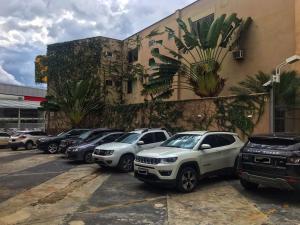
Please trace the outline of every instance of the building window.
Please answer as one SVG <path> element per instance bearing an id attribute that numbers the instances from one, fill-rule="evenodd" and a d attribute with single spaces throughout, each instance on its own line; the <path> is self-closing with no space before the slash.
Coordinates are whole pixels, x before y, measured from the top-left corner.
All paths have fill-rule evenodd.
<path id="1" fill-rule="evenodd" d="M 113 84 L 112 80 L 106 80 L 106 82 L 105 82 L 107 86 L 112 86 Z"/>
<path id="2" fill-rule="evenodd" d="M 127 83 L 127 93 L 130 94 L 133 92 L 133 84 L 132 80 L 128 80 Z"/>
<path id="3" fill-rule="evenodd" d="M 120 87 L 122 84 L 122 82 L 120 81 L 116 81 L 114 82 L 116 87 Z"/>
<path id="4" fill-rule="evenodd" d="M 130 63 L 134 62 L 138 60 L 138 48 L 137 48 L 130 50 L 128 53 L 128 62 Z"/>
<path id="5" fill-rule="evenodd" d="M 150 67 L 155 66 L 156 63 L 154 58 L 150 58 L 149 61 L 149 65 Z"/>
<path id="6" fill-rule="evenodd" d="M 105 51 L 105 55 L 104 53 L 105 57 L 111 58 L 113 54 L 111 53 L 113 52 Z"/>
<path id="7" fill-rule="evenodd" d="M 168 32 L 168 40 L 172 39 L 175 35 L 175 33 L 173 32 Z"/>
<path id="8" fill-rule="evenodd" d="M 156 41 L 155 43 L 155 40 L 149 40 L 149 44 L 148 42 L 149 47 L 153 47 L 151 46 L 155 45 Z"/>
<path id="9" fill-rule="evenodd" d="M 214 20 L 214 14 L 210 14 L 210 15 L 204 17 L 200 19 L 193 22 L 192 23 L 192 27 L 193 31 L 196 31 L 197 29 L 197 24 L 207 23 L 208 24 L 212 24 Z"/>

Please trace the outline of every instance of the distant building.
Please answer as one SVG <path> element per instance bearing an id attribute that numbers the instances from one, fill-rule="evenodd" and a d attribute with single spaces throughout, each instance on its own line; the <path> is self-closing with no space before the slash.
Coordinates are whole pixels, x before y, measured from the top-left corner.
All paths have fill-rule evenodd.
<path id="1" fill-rule="evenodd" d="M 44 113 L 37 110 L 40 106 L 40 102 L 45 101 L 46 90 L 29 87 L 13 85 L 5 84 L 0 84 L 0 129 L 4 130 L 9 129 L 22 129 L 20 130 L 29 129 L 44 129 Z"/>

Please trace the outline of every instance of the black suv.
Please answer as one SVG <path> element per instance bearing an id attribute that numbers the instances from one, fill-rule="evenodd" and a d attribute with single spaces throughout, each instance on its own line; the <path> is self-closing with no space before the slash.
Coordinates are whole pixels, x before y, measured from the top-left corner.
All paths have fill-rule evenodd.
<path id="1" fill-rule="evenodd" d="M 58 135 L 53 137 L 43 138 L 38 139 L 36 143 L 39 150 L 53 154 L 58 152 L 60 142 L 63 140 L 68 139 L 66 138 L 76 137 L 80 135 L 85 132 L 89 131 L 89 129 L 73 129 L 66 132 L 61 133 Z"/>
<path id="2" fill-rule="evenodd" d="M 65 139 L 60 142 L 59 148 L 59 152 L 64 153 L 65 153 L 68 147 L 72 146 L 76 146 L 84 143 L 88 143 L 109 133 L 116 132 L 121 132 L 124 130 L 118 129 L 100 128 L 96 129 L 94 129 L 87 131 L 76 137 L 72 137 Z"/>
<path id="3" fill-rule="evenodd" d="M 244 188 L 249 189 L 256 189 L 261 184 L 267 186 L 285 189 L 300 190 L 300 136 L 280 134 L 276 134 L 272 135 L 262 135 L 250 137 L 249 140 L 241 150 L 238 168 L 241 183 Z"/>

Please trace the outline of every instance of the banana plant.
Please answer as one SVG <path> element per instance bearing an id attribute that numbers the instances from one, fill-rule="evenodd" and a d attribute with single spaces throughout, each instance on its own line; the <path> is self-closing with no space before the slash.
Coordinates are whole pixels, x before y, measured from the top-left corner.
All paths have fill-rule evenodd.
<path id="1" fill-rule="evenodd" d="M 160 45 L 170 54 L 166 55 L 160 53 L 158 48 L 152 49 L 152 55 L 159 61 L 152 67 L 153 73 L 148 82 L 144 87 L 143 94 L 148 93 L 161 94 L 165 90 L 181 88 L 190 90 L 200 97 L 211 97 L 218 96 L 224 88 L 225 83 L 225 79 L 220 76 L 219 72 L 224 61 L 229 52 L 237 48 L 240 43 L 241 39 L 245 34 L 253 20 L 250 17 L 245 20 L 238 18 L 236 12 L 228 16 L 222 15 L 212 22 L 204 20 L 199 22 L 193 22 L 190 18 L 186 24 L 182 19 L 177 19 L 178 26 L 182 33 L 182 38 L 175 35 L 175 31 L 169 27 L 165 27 L 165 32 L 173 36 L 177 49 L 171 49 L 164 45 L 161 39 L 155 42 Z M 174 85 L 174 76 L 180 76 L 182 77 L 180 86 Z"/>

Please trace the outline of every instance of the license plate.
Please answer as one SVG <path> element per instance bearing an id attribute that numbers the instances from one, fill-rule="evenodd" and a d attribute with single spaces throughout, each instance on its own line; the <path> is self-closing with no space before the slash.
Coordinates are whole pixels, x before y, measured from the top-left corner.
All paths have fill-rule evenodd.
<path id="1" fill-rule="evenodd" d="M 138 168 L 138 173 L 143 175 L 147 175 L 148 174 L 148 170 L 143 168 Z"/>
<path id="2" fill-rule="evenodd" d="M 270 164 L 271 163 L 271 159 L 267 157 L 263 157 L 257 156 L 254 158 L 254 162 L 259 163 L 266 164 Z"/>

